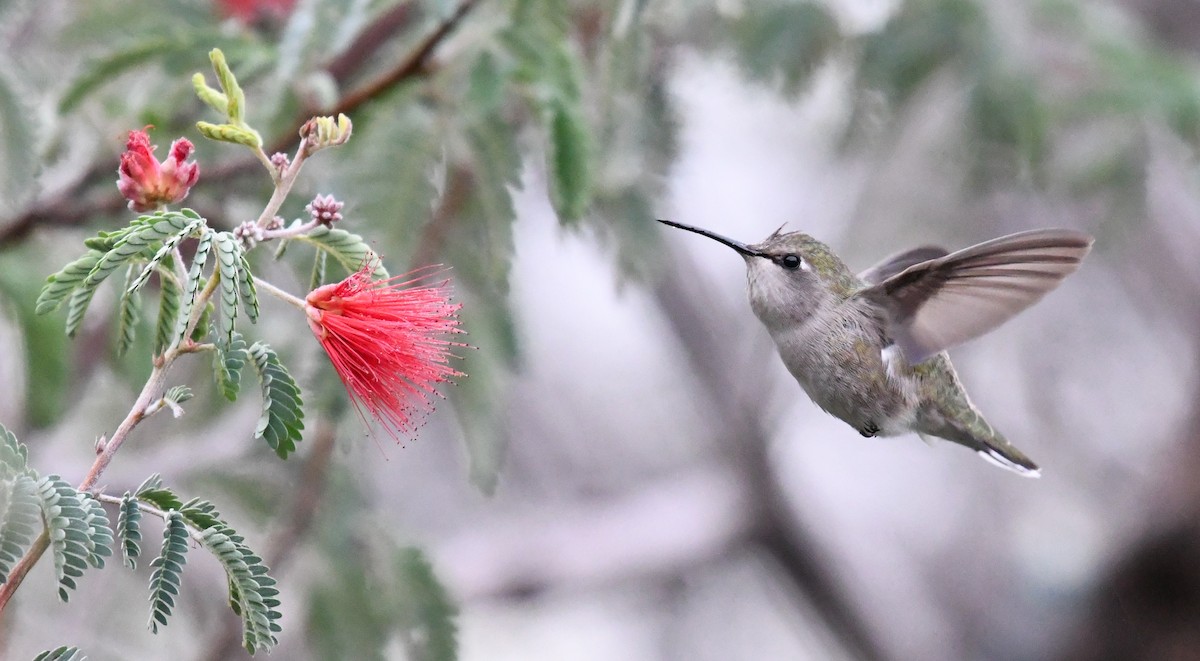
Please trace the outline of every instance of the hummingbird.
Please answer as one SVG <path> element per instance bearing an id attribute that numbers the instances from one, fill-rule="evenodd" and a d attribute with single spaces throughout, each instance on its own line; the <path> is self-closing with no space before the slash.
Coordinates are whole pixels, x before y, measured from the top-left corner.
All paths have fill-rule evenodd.
<path id="1" fill-rule="evenodd" d="M 1038 477 L 1040 468 L 991 426 L 970 400 L 945 350 L 987 333 L 1043 297 L 1078 268 L 1094 242 L 1090 235 L 1071 229 L 1038 229 L 1004 236 L 953 252 L 927 245 L 894 254 L 856 275 L 827 245 L 802 232 L 775 231 L 759 244 L 746 244 L 707 230 L 667 220 L 658 222 L 704 236 L 734 249 L 746 262 L 750 307 L 770 334 L 785 365 L 814 403 L 856 429 L 864 437 L 883 437 L 915 432 L 924 440 L 942 438 L 967 447 L 993 463 L 1027 477 Z"/>

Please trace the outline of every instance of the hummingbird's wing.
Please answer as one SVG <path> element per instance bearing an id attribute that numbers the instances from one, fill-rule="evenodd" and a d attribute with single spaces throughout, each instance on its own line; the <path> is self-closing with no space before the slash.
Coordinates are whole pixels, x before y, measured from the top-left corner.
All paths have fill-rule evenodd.
<path id="1" fill-rule="evenodd" d="M 857 275 L 860 279 L 871 285 L 877 284 L 895 275 L 916 264 L 946 256 L 950 251 L 937 246 L 922 246 L 893 254 Z"/>
<path id="2" fill-rule="evenodd" d="M 857 293 L 884 308 L 887 316 L 887 331 L 892 340 L 900 347 L 911 364 L 916 364 L 943 350 L 986 333 L 1034 303 L 1077 269 L 1094 241 L 1089 235 L 1074 230 L 1044 229 L 1018 233 L 978 244 L 956 252 L 913 265 Z"/>

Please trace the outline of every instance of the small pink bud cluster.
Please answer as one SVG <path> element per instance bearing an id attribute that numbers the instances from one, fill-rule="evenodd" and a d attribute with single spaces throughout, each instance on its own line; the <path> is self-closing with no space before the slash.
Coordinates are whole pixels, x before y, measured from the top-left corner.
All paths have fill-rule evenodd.
<path id="1" fill-rule="evenodd" d="M 259 242 L 265 238 L 265 228 L 261 227 L 254 221 L 245 221 L 233 230 L 233 235 L 240 240 L 247 249 L 252 248 Z"/>
<path id="2" fill-rule="evenodd" d="M 342 215 L 340 212 L 344 205 L 343 203 L 337 200 L 331 195 L 317 195 L 305 208 L 310 214 L 312 221 L 328 226 L 331 226 L 342 219 Z"/>
<path id="3" fill-rule="evenodd" d="M 138 212 L 152 211 L 163 205 L 176 203 L 184 199 L 198 179 L 199 171 L 197 162 L 187 160 L 194 150 L 193 144 L 185 138 L 176 139 L 171 145 L 167 158 L 160 163 L 154 156 L 155 147 L 151 145 L 148 133 L 144 130 L 129 131 L 126 150 L 120 157 L 118 187 L 122 195 L 129 200 L 128 205 L 131 210 Z"/>

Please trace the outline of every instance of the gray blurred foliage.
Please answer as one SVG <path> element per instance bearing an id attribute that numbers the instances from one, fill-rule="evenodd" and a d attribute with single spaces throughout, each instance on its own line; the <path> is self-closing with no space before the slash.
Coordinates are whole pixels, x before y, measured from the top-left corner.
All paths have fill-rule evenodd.
<path id="1" fill-rule="evenodd" d="M 75 479 L 89 466 L 92 439 L 119 420 L 146 374 L 155 313 L 142 309 L 138 339 L 120 360 L 116 287 L 103 289 L 74 341 L 61 334 L 61 318 L 32 314 L 42 278 L 81 252 L 81 238 L 129 221 L 113 183 L 124 132 L 150 123 L 161 148 L 181 134 L 197 141 L 202 180 L 185 203 L 224 229 L 256 215 L 270 189 L 237 149 L 200 140 L 192 125 L 205 115 L 188 82 L 213 46 L 223 49 L 247 91 L 249 121 L 280 147 L 293 145 L 295 122 L 337 108 L 388 73 L 401 73 L 353 106 L 354 139 L 312 161 L 283 213 L 292 219 L 318 191 L 346 201 L 344 226 L 370 239 L 394 272 L 435 262 L 451 265 L 468 337 L 460 368 L 468 375 L 403 451 L 364 429 L 302 323 L 264 330 L 301 384 L 313 423 L 287 463 L 250 438 L 256 403 L 227 405 L 204 366 L 185 361 L 173 377 L 196 391 L 182 420 L 155 419 L 138 429 L 105 478 L 111 493 L 132 489 L 153 471 L 216 502 L 281 580 L 282 658 L 454 658 L 590 659 L 861 658 L 1199 658 L 1200 408 L 1195 389 L 1200 316 L 1200 197 L 1194 159 L 1200 136 L 1200 24 L 1189 0 L 1020 0 L 653 2 L 647 0 L 301 1 L 290 15 L 248 27 L 220 19 L 208 2 L 0 3 L 0 415 L 30 448 L 32 465 Z M 1041 483 L 1017 481 L 954 449 L 902 439 L 866 442 L 811 408 L 768 350 L 743 301 L 737 259 L 659 232 L 652 218 L 680 212 L 685 220 L 753 241 L 785 220 L 836 245 L 854 265 L 924 241 L 957 246 L 1033 226 L 1076 226 L 1097 235 L 1097 248 L 1078 277 L 1005 331 L 954 354 L 978 401 L 1048 469 Z M 17 659 L 71 643 L 93 658 L 238 658 L 237 620 L 227 612 L 219 566 L 190 564 L 172 626 L 155 637 L 144 629 L 144 569 L 89 574 L 69 608 L 54 605 L 46 560 L 31 575 L 0 629 L 0 644 Z M 294 244 L 276 264 L 257 254 L 256 270 L 296 293 L 310 284 L 312 252 Z M 734 218 L 718 216 L 719 202 L 777 180 Z M 771 148 L 728 142 L 725 134 L 770 136 Z M 727 160 L 767 152 L 773 160 Z"/>

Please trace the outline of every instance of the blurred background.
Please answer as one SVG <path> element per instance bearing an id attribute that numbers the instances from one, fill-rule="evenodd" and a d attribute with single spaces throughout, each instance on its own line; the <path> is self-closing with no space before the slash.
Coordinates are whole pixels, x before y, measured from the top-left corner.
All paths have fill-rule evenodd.
<path id="1" fill-rule="evenodd" d="M 202 140 L 192 125 L 211 114 L 193 98 L 190 74 L 208 70 L 207 50 L 222 47 L 248 94 L 248 119 L 271 143 L 292 149 L 298 120 L 340 110 L 354 118 L 354 139 L 311 160 L 283 212 L 292 219 L 318 191 L 345 200 L 343 227 L 368 237 L 394 273 L 429 262 L 451 264 L 470 349 L 463 351 L 463 379 L 404 447 L 366 431 L 300 319 L 247 330 L 279 349 L 306 393 L 307 431 L 298 453 L 284 463 L 252 435 L 259 400 L 246 396 L 231 406 L 215 393 L 207 360 L 183 361 L 172 378 L 198 392 L 179 421 L 159 416 L 140 426 L 104 476 L 105 491 L 120 494 L 156 471 L 183 495 L 212 499 L 282 580 L 281 659 L 448 658 L 413 622 L 444 605 L 437 587 L 403 570 L 418 547 L 453 604 L 460 659 L 1200 659 L 1200 401 L 1197 397 L 1200 246 L 1200 6 L 1191 0 L 870 0 L 699 2 L 631 0 L 255 0 L 82 3 L 7 1 L 0 14 L 0 421 L 30 446 L 33 466 L 77 483 L 93 460 L 93 441 L 121 420 L 149 370 L 149 341 L 114 359 L 116 287 L 103 287 L 78 338 L 67 341 L 61 315 L 32 315 L 43 278 L 80 253 L 83 237 L 124 225 L 131 217 L 113 183 L 126 132 L 152 123 L 160 152 L 179 135 L 198 143 L 201 180 L 185 203 L 224 229 L 258 216 L 271 184 L 242 149 Z M 755 242 L 783 223 L 827 242 L 856 270 L 900 249 L 931 242 L 953 249 L 1019 230 L 1060 225 L 1094 233 L 1097 246 L 1080 271 L 1040 304 L 988 336 L 951 352 L 963 381 L 990 420 L 1044 468 L 1041 480 L 1022 480 L 947 442 L 928 447 L 915 437 L 867 439 L 813 406 L 785 370 L 746 302 L 743 263 L 724 247 L 652 222 L 665 217 Z M 0 656 L 17 659 L 66 643 L 96 658 L 242 659 L 218 563 L 193 551 L 174 620 L 156 636 L 145 628 L 147 567 L 89 572 L 69 606 L 57 602 L 48 559 L 35 568 L 0 625 Z M 304 293 L 312 258 L 295 250 L 273 262 L 270 247 L 254 252 L 256 269 L 287 290 Z M 264 318 L 285 319 L 295 312 L 266 299 Z"/>

